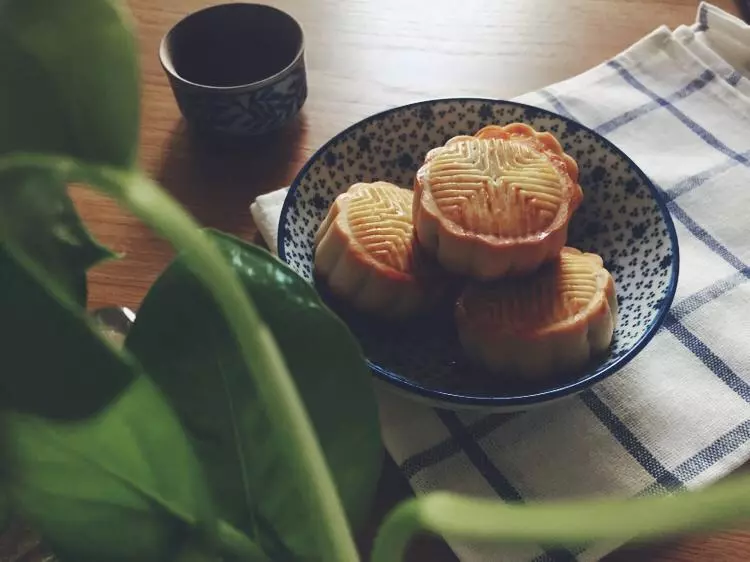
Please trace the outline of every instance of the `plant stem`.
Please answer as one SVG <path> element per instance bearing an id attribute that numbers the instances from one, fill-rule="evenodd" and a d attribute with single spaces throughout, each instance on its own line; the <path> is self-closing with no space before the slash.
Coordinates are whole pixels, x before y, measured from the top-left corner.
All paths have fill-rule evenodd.
<path id="1" fill-rule="evenodd" d="M 310 504 L 305 507 L 312 523 L 318 525 L 322 560 L 333 562 L 352 562 L 359 559 L 343 508 L 325 458 L 305 408 L 279 349 L 269 329 L 262 321 L 254 305 L 234 273 L 207 236 L 180 206 L 164 191 L 143 175 L 109 170 L 102 179 L 109 179 L 109 192 L 126 205 L 129 209 L 180 249 L 185 249 L 185 263 L 207 287 L 221 309 L 235 337 L 245 363 L 253 377 L 273 427 L 277 428 L 277 438 L 288 440 L 288 463 L 298 471 L 298 477 L 309 491 Z"/>
<path id="2" fill-rule="evenodd" d="M 750 476 L 733 478 L 700 491 L 664 496 L 614 500 L 588 500 L 531 504 L 507 504 L 494 500 L 471 498 L 448 493 L 435 493 L 411 500 L 398 506 L 388 515 L 375 540 L 372 562 L 394 562 L 402 559 L 410 537 L 420 529 L 449 538 L 491 542 L 522 543 L 538 543 L 559 546 L 574 546 L 594 541 L 627 541 L 635 539 L 646 541 L 702 530 L 709 530 L 750 517 Z"/>
<path id="3" fill-rule="evenodd" d="M 311 524 L 318 526 L 320 559 L 330 562 L 353 562 L 359 559 L 346 516 L 325 458 L 308 415 L 276 342 L 238 278 L 210 239 L 186 211 L 166 192 L 140 172 L 87 164 L 67 157 L 30 154 L 12 154 L 0 159 L 0 169 L 40 169 L 56 171 L 66 182 L 78 182 L 99 188 L 129 208 L 133 213 L 172 243 L 177 249 L 185 251 L 185 262 L 198 279 L 208 288 L 228 323 L 246 365 L 254 381 L 278 439 L 287 441 L 287 462 L 297 470 L 299 480 L 309 492 L 307 505 L 301 506 L 309 515 Z"/>
<path id="4" fill-rule="evenodd" d="M 403 559 L 408 544 L 411 537 L 424 527 L 421 518 L 420 509 L 425 498 L 407 500 L 400 503 L 389 513 L 379 529 L 374 541 L 371 562 L 396 562 Z"/>

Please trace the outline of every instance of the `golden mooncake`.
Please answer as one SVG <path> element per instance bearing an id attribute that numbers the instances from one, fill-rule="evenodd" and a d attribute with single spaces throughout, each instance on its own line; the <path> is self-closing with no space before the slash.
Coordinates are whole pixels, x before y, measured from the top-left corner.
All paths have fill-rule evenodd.
<path id="1" fill-rule="evenodd" d="M 614 280 L 598 255 L 565 247 L 555 259 L 527 278 L 510 278 L 487 282 L 473 282 L 466 286 L 457 303 L 455 313 L 459 338 L 468 357 L 493 373 L 520 379 L 542 379 L 571 373 L 583 367 L 593 357 L 603 352 L 610 346 L 616 321 L 617 309 Z"/>
<path id="2" fill-rule="evenodd" d="M 432 254 L 443 267 L 452 272 L 483 280 L 530 273 L 546 261 L 557 255 L 566 242 L 569 221 L 582 200 L 583 194 L 578 181 L 578 166 L 573 158 L 564 153 L 557 139 L 549 133 L 538 133 L 528 125 L 517 123 L 504 126 L 487 126 L 472 136 L 455 136 L 443 146 L 429 150 L 415 180 L 414 223 L 419 243 Z"/>
<path id="3" fill-rule="evenodd" d="M 438 296 L 443 286 L 437 266 L 415 243 L 412 219 L 413 191 L 380 181 L 372 183 L 356 183 L 337 197 L 316 234 L 314 264 L 316 275 L 324 280 L 332 294 L 360 310 L 386 317 L 406 317 L 420 311 Z"/>

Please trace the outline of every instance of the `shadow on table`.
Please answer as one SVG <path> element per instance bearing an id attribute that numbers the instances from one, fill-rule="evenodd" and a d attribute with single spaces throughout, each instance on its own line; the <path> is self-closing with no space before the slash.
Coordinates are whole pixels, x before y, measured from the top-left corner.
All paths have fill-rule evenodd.
<path id="1" fill-rule="evenodd" d="M 163 159 L 155 175 L 158 181 L 184 205 L 203 226 L 213 227 L 246 238 L 253 238 L 256 233 L 249 210 L 250 203 L 258 195 L 289 184 L 305 160 L 304 149 L 307 132 L 307 122 L 304 111 L 295 120 L 282 130 L 258 138 L 243 140 L 226 140 L 198 135 L 181 120 L 163 150 Z"/>

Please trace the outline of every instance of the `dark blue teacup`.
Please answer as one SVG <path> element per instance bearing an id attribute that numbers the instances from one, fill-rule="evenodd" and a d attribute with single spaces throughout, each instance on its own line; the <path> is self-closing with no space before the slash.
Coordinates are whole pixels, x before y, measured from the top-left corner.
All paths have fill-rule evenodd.
<path id="1" fill-rule="evenodd" d="M 239 137 L 256 136 L 279 129 L 296 117 L 307 97 L 303 31 L 295 19 L 278 9 L 261 4 L 233 3 L 214 6 L 190 14 L 175 25 L 163 38 L 160 48 L 160 60 L 169 80 L 180 110 L 190 126 L 201 132 Z"/>

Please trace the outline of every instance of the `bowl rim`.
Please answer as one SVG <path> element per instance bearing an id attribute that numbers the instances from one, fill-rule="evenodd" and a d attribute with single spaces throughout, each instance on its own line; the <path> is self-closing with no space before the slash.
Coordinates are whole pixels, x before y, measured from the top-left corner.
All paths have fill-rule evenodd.
<path id="1" fill-rule="evenodd" d="M 433 401 L 460 407 L 505 408 L 542 404 L 578 393 L 609 377 L 620 370 L 639 354 L 658 332 L 674 300 L 679 276 L 680 258 L 678 238 L 671 214 L 662 195 L 656 186 L 637 164 L 615 144 L 592 129 L 572 119 L 546 109 L 519 102 L 495 98 L 469 97 L 450 97 L 423 100 L 390 108 L 373 114 L 350 125 L 332 137 L 312 154 L 293 180 L 283 202 L 277 233 L 277 252 L 280 259 L 287 264 L 284 242 L 286 236 L 285 219 L 294 201 L 302 179 L 312 166 L 333 143 L 357 128 L 397 112 L 423 105 L 431 105 L 440 103 L 479 102 L 495 105 L 507 105 L 539 112 L 585 131 L 600 140 L 627 163 L 648 188 L 657 204 L 665 221 L 672 252 L 672 273 L 660 309 L 643 334 L 628 350 L 603 369 L 587 373 L 584 377 L 550 388 L 530 393 L 511 396 L 496 396 L 474 395 L 445 391 L 427 387 L 383 367 L 365 357 L 368 367 L 378 378 L 405 391 Z"/>

